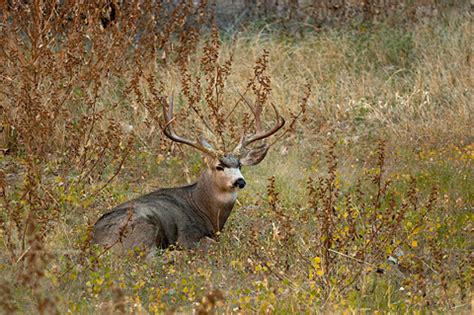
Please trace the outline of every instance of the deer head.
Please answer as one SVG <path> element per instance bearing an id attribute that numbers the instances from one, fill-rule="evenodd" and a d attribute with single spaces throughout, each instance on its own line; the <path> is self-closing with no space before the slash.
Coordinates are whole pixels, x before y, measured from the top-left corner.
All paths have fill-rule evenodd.
<path id="1" fill-rule="evenodd" d="M 170 97 L 169 105 L 164 98 L 162 102 L 164 117 L 164 123 L 162 127 L 164 133 L 170 140 L 188 145 L 202 152 L 208 167 L 207 172 L 213 183 L 219 190 L 227 192 L 234 192 L 245 187 L 246 183 L 240 171 L 242 165 L 245 166 L 255 165 L 261 162 L 265 157 L 271 145 L 264 142 L 266 138 L 274 134 L 284 126 L 285 121 L 279 114 L 276 108 L 272 103 L 272 105 L 276 118 L 274 126 L 267 130 L 262 130 L 261 115 L 261 106 L 257 103 L 255 107 L 249 105 L 254 117 L 255 129 L 255 133 L 248 135 L 243 132 L 237 145 L 233 150 L 226 152 L 214 148 L 204 137 L 200 136 L 195 140 L 191 140 L 183 137 L 176 134 L 172 126 L 175 121 L 173 114 L 173 99 Z M 258 141 L 262 141 L 261 145 L 251 148 L 248 146 Z"/>

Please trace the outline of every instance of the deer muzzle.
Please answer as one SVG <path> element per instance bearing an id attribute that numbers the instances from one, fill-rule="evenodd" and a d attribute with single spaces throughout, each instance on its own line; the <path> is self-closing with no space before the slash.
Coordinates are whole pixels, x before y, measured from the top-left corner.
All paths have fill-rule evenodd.
<path id="1" fill-rule="evenodd" d="M 243 189 L 245 187 L 246 183 L 244 179 L 242 178 L 240 178 L 236 180 L 233 185 L 234 187 L 238 187 L 239 189 Z"/>

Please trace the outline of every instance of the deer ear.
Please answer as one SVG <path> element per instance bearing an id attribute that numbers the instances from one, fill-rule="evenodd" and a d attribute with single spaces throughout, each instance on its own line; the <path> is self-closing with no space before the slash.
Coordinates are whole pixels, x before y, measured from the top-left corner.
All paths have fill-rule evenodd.
<path id="1" fill-rule="evenodd" d="M 206 138 L 202 135 L 201 134 L 198 138 L 200 144 L 207 149 L 211 151 L 215 150 L 214 149 L 213 147 Z"/>
<path id="2" fill-rule="evenodd" d="M 241 164 L 247 166 L 255 165 L 261 162 L 265 157 L 268 151 L 269 147 L 267 144 L 263 144 L 247 152 L 245 156 L 240 159 Z"/>
<path id="3" fill-rule="evenodd" d="M 212 168 L 213 166 L 216 162 L 215 158 L 209 155 L 205 154 L 203 154 L 205 165 L 206 163 L 207 167 Z"/>
<path id="4" fill-rule="evenodd" d="M 201 134 L 198 138 L 199 143 L 205 148 L 211 151 L 214 150 L 213 146 L 209 143 L 207 139 L 202 135 Z M 211 167 L 214 162 L 214 157 L 204 153 L 203 155 L 205 161 L 209 168 L 210 167 Z"/>

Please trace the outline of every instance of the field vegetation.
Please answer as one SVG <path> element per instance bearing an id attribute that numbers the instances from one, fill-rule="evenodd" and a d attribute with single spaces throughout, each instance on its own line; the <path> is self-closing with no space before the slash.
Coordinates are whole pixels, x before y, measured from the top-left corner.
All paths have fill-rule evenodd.
<path id="1" fill-rule="evenodd" d="M 199 313 L 340 313 L 367 312 L 410 313 L 415 312 L 471 313 L 473 303 L 473 204 L 474 162 L 472 49 L 473 38 L 470 2 L 442 1 L 435 14 L 416 18 L 398 11 L 387 17 L 375 16 L 376 9 L 359 18 L 316 20 L 265 19 L 257 15 L 240 25 L 225 28 L 206 3 L 200 5 L 147 1 L 103 5 L 47 1 L 6 1 L 0 6 L 0 118 L 1 128 L 0 147 L 0 305 L 4 313 Z M 220 147 L 230 148 L 243 130 L 253 125 L 245 101 L 262 103 L 266 124 L 272 125 L 272 103 L 288 121 L 263 163 L 242 170 L 249 185 L 241 192 L 229 221 L 215 243 L 192 250 L 170 250 L 146 260 L 139 251 L 121 255 L 90 244 L 92 224 L 112 206 L 158 188 L 185 184 L 195 180 L 205 165 L 199 153 L 166 140 L 161 133 L 162 103 L 172 95 L 177 113 L 176 130 L 191 137 L 203 133 Z"/>

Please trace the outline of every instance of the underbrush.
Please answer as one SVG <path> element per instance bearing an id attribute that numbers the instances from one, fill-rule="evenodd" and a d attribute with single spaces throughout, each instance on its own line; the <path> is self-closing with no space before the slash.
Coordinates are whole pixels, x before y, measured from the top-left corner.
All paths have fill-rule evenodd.
<path id="1" fill-rule="evenodd" d="M 88 224 L 65 220 L 46 238 L 48 262 L 36 288 L 43 297 L 54 297 L 54 308 L 61 312 L 85 313 L 96 312 L 152 312 L 206 310 L 217 310 L 221 312 L 303 312 L 309 310 L 336 312 L 364 309 L 368 311 L 411 312 L 433 309 L 468 313 L 471 290 L 472 268 L 471 260 L 472 198 L 469 187 L 474 178 L 472 171 L 472 147 L 463 148 L 456 152 L 390 153 L 389 147 L 382 141 L 364 156 L 348 160 L 346 155 L 355 149 L 348 144 L 331 142 L 322 145 L 323 157 L 319 162 L 309 159 L 301 160 L 298 154 L 289 154 L 287 164 L 302 172 L 289 179 L 285 170 L 278 168 L 279 154 L 273 153 L 258 174 L 247 172 L 250 184 L 238 200 L 242 204 L 236 208 L 225 229 L 208 248 L 192 251 L 170 250 L 147 260 L 134 253 L 118 257 L 114 252 L 89 246 L 90 225 L 102 212 L 101 207 L 87 215 Z M 14 298 L 11 307 L 22 313 L 37 307 L 25 287 L 13 286 L 18 266 L 4 264 L 4 286 Z M 129 197 L 128 185 L 111 184 L 103 194 L 109 201 L 98 204 L 116 204 Z M 256 181 L 258 177 L 269 176 L 266 168 L 275 170 L 266 181 Z M 180 166 L 165 163 L 164 167 L 179 171 Z M 39 267 L 30 263 L 29 267 L 34 271 Z M 464 174 L 451 181 L 452 175 Z M 77 219 L 77 213 L 68 216 Z M 31 281 L 38 277 L 31 274 Z M 286 186 L 288 179 L 292 187 Z"/>
<path id="2" fill-rule="evenodd" d="M 324 28 L 298 36 L 268 32 L 236 34 L 224 42 L 203 7 L 147 7 L 146 1 L 129 5 L 110 26 L 102 11 L 87 3 L 53 8 L 25 7 L 16 15 L 2 15 L 0 117 L 2 123 L 0 185 L 2 208 L 0 216 L 0 306 L 8 313 L 96 313 L 231 312 L 279 312 L 283 313 L 367 311 L 400 312 L 469 312 L 472 300 L 473 159 L 472 106 L 472 23 L 467 12 L 451 12 L 414 24 L 366 23 L 349 27 Z M 275 104 L 287 119 L 287 126 L 261 166 L 242 170 L 249 184 L 243 191 L 223 232 L 216 236 L 217 243 L 192 251 L 170 250 L 147 260 L 139 252 L 122 255 L 90 245 L 92 224 L 109 208 L 151 190 L 192 182 L 204 167 L 201 157 L 161 138 L 161 102 L 170 95 L 174 96 L 180 133 L 206 133 L 206 122 L 219 132 L 210 140 L 229 146 L 242 129 L 251 128 L 242 99 L 262 101 L 265 119 L 273 116 L 269 104 Z M 166 33 L 150 27 L 157 16 Z"/>

